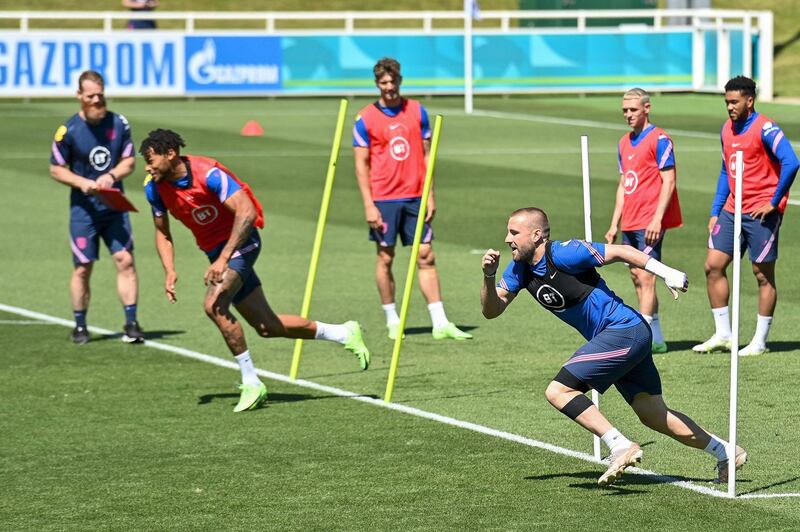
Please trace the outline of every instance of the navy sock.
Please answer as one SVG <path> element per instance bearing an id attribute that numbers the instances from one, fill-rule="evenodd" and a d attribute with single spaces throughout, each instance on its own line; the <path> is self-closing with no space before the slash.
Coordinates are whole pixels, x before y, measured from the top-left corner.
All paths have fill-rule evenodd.
<path id="1" fill-rule="evenodd" d="M 87 324 L 87 320 L 86 318 L 88 310 L 75 310 L 73 311 L 75 322 L 76 322 L 76 326 L 86 328 Z"/>
<path id="2" fill-rule="evenodd" d="M 137 310 L 137 304 L 133 304 L 131 305 L 124 305 L 124 309 L 126 322 L 136 321 L 137 317 L 136 318 Z"/>

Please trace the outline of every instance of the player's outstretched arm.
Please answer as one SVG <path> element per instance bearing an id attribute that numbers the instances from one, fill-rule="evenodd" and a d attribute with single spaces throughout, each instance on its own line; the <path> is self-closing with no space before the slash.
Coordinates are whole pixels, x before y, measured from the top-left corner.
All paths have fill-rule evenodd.
<path id="1" fill-rule="evenodd" d="M 481 298 L 482 312 L 485 318 L 492 319 L 502 314 L 506 308 L 513 300 L 516 294 L 503 289 L 496 286 L 496 274 L 499 264 L 500 252 L 490 248 L 484 255 L 482 259 L 483 279 L 480 296 Z"/>
<path id="2" fill-rule="evenodd" d="M 628 245 L 612 245 L 605 245 L 605 257 L 606 263 L 617 262 L 624 262 L 636 267 L 641 268 L 663 279 L 668 288 L 672 293 L 676 300 L 678 296 L 678 291 L 685 292 L 688 290 L 688 280 L 685 273 L 668 266 L 640 251 Z"/>
<path id="3" fill-rule="evenodd" d="M 175 288 L 178 278 L 174 266 L 174 246 L 170 229 L 168 216 L 165 212 L 162 216 L 153 216 L 153 220 L 155 228 L 155 240 L 156 248 L 162 264 L 165 274 L 164 287 L 168 300 L 172 303 L 177 302 Z"/>

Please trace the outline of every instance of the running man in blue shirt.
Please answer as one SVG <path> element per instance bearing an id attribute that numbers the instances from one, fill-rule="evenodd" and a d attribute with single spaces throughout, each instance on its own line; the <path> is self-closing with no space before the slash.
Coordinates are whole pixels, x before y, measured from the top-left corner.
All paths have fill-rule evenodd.
<path id="1" fill-rule="evenodd" d="M 55 180 L 71 187 L 70 206 L 70 242 L 74 266 L 70 285 L 72 305 L 76 324 L 72 334 L 73 343 L 84 344 L 91 340 L 87 328 L 87 314 L 90 297 L 90 280 L 94 262 L 99 259 L 99 241 L 101 237 L 111 253 L 117 270 L 117 290 L 125 311 L 125 322 L 122 340 L 128 343 L 142 343 L 144 337 L 137 320 L 138 285 L 133 254 L 133 237 L 128 214 L 108 208 L 96 195 L 98 188 L 114 188 L 123 191 L 121 180 L 133 172 L 135 165 L 135 154 L 129 125 L 125 117 L 108 110 L 104 94 L 104 79 L 96 71 L 84 71 L 79 78 L 77 96 L 82 109 L 56 130 L 51 150 L 50 173 Z"/>
<path id="2" fill-rule="evenodd" d="M 598 485 L 607 486 L 619 479 L 627 467 L 641 461 L 642 453 L 640 446 L 620 433 L 584 394 L 592 388 L 603 394 L 613 384 L 645 425 L 688 446 L 704 450 L 717 458 L 718 482 L 726 482 L 728 477 L 727 442 L 704 430 L 686 415 L 667 407 L 662 396 L 660 377 L 652 357 L 652 332 L 642 316 L 616 296 L 597 273 L 596 268 L 612 262 L 623 262 L 645 270 L 663 279 L 675 298 L 689 287 L 686 275 L 630 246 L 586 242 L 581 240 L 551 241 L 549 222 L 545 213 L 537 208 L 523 208 L 512 213 L 509 219 L 505 241 L 510 247 L 513 260 L 496 283 L 500 252 L 489 248 L 482 258 L 484 281 L 481 290 L 482 313 L 489 320 L 501 315 L 522 289 L 527 289 L 541 305 L 581 333 L 587 342 L 566 361 L 544 393 L 555 408 L 604 441 L 611 451 L 608 470 L 598 479 Z M 747 461 L 747 452 L 737 445 L 735 460 L 737 469 Z"/>

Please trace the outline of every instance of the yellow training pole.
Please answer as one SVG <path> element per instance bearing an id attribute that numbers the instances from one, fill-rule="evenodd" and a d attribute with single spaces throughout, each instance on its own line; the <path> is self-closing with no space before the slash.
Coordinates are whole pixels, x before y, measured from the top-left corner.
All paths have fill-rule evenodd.
<path id="1" fill-rule="evenodd" d="M 416 227 L 415 233 L 404 290 L 397 336 L 394 345 L 390 369 L 384 398 L 384 402 L 391 402 L 398 365 L 401 346 L 403 339 L 410 298 L 413 285 L 415 271 L 426 213 L 427 203 L 431 188 L 441 128 L 442 116 L 436 114 L 432 137 L 432 143 L 428 160 L 427 169 Z"/>
<path id="2" fill-rule="evenodd" d="M 304 318 L 308 317 L 320 252 L 335 174 L 348 103 L 344 98 L 340 101 L 339 112 L 329 162 L 317 227 L 301 311 L 300 315 Z M 290 373 L 290 379 L 295 380 L 298 374 L 303 342 L 303 339 L 296 339 Z"/>

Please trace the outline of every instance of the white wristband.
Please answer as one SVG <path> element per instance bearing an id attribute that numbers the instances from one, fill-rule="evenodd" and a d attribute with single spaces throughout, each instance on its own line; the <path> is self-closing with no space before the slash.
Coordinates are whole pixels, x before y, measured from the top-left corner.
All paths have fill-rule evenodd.
<path id="1" fill-rule="evenodd" d="M 680 271 L 670 267 L 651 257 L 647 262 L 644 269 L 647 271 L 656 275 L 664 280 L 668 287 L 672 288 L 683 289 L 686 283 L 686 274 Z"/>

